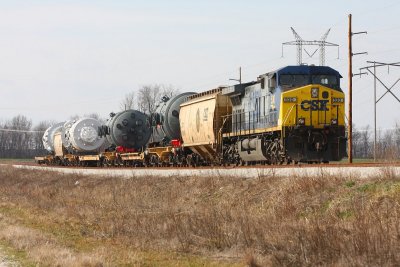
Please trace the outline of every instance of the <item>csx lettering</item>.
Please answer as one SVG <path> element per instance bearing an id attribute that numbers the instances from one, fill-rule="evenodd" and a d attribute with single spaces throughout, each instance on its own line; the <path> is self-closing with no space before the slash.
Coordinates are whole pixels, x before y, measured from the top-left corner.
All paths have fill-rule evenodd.
<path id="1" fill-rule="evenodd" d="M 313 111 L 328 111 L 327 105 L 329 102 L 329 100 L 305 100 L 301 102 L 301 109 L 305 111 L 309 111 L 310 109 Z"/>

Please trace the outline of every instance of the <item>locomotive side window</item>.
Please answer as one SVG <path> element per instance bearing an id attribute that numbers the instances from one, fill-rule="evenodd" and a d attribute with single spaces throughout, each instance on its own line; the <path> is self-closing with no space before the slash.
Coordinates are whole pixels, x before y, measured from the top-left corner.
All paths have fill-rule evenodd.
<path id="1" fill-rule="evenodd" d="M 307 75 L 295 74 L 297 75 L 286 74 L 282 74 L 279 79 L 280 81 L 280 85 L 284 88 L 289 88 L 303 86 L 309 84 L 309 76 Z"/>

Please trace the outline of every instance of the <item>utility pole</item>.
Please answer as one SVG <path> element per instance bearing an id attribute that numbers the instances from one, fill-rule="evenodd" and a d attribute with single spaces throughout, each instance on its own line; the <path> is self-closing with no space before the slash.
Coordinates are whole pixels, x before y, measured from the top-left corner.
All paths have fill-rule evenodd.
<path id="1" fill-rule="evenodd" d="M 353 75 L 352 70 L 352 55 L 353 57 L 352 50 L 352 16 L 353 15 L 349 14 L 348 41 L 348 46 L 349 64 L 348 77 L 349 81 L 348 94 L 348 162 L 351 163 L 353 162 L 352 143 L 352 79 Z"/>
<path id="2" fill-rule="evenodd" d="M 352 16 L 350 13 L 348 16 L 349 20 L 348 33 L 348 50 L 349 64 L 348 77 L 349 81 L 348 96 L 348 159 L 349 163 L 353 163 L 352 132 L 352 80 L 353 76 L 352 67 L 352 57 L 355 55 L 367 54 L 367 52 L 357 53 L 353 53 L 352 50 L 352 36 L 358 34 L 364 33 L 366 34 L 368 32 L 359 32 L 353 33 L 352 30 Z"/>
<path id="3" fill-rule="evenodd" d="M 231 80 L 239 82 L 240 85 L 242 82 L 242 74 L 241 67 L 239 67 L 239 79 L 228 79 Z"/>

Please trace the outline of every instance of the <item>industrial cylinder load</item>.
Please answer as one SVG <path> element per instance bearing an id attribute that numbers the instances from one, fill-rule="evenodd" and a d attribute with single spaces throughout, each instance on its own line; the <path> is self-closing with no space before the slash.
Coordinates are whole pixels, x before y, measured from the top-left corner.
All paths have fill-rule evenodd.
<path id="1" fill-rule="evenodd" d="M 105 140 L 104 137 L 98 136 L 98 128 L 102 125 L 98 120 L 91 118 L 84 118 L 74 121 L 69 121 L 63 124 L 62 138 L 64 147 L 70 152 L 90 152 L 98 150 L 103 144 Z"/>
<path id="2" fill-rule="evenodd" d="M 55 134 L 61 131 L 63 131 L 62 130 L 64 123 L 65 122 L 60 122 L 62 123 L 58 123 L 52 126 L 47 129 L 46 130 L 42 138 L 42 140 L 44 147 L 48 152 L 53 153 L 54 151 L 54 138 Z"/>
<path id="3" fill-rule="evenodd" d="M 179 120 L 180 109 L 180 105 L 187 100 L 188 97 L 196 93 L 190 92 L 186 92 L 170 98 L 168 96 L 164 96 L 161 100 L 157 107 L 155 113 L 151 114 L 152 135 L 150 142 L 153 143 L 162 143 L 166 144 L 172 140 L 181 138 L 181 134 Z"/>
<path id="4" fill-rule="evenodd" d="M 145 146 L 150 138 L 151 132 L 149 125 L 149 119 L 147 115 L 139 111 L 135 110 L 127 110 L 117 113 L 111 113 L 110 118 L 105 125 L 101 126 L 99 130 L 99 136 L 106 136 L 109 143 L 115 146 L 121 146 L 126 148 L 130 148 L 138 150 Z"/>

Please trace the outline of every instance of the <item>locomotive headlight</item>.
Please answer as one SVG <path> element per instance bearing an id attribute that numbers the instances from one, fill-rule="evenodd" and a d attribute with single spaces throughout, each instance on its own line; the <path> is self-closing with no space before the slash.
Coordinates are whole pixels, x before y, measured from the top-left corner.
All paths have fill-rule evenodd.
<path id="1" fill-rule="evenodd" d="M 305 125 L 305 118 L 299 118 L 298 120 L 298 124 L 301 125 Z"/>
<path id="2" fill-rule="evenodd" d="M 331 119 L 331 125 L 337 125 L 338 124 L 338 120 L 336 119 Z"/>

